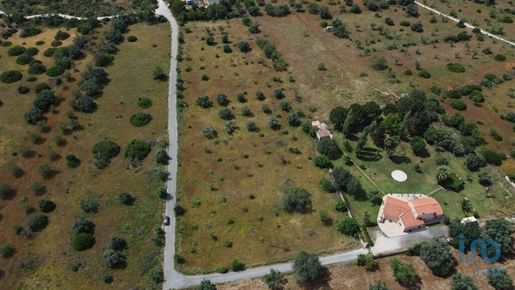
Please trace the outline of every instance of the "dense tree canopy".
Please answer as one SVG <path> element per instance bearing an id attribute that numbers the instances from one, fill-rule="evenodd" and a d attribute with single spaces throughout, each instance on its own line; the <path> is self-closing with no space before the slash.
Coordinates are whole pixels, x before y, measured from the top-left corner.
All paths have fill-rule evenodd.
<path id="1" fill-rule="evenodd" d="M 420 251 L 420 255 L 421 259 L 425 262 L 428 267 L 435 275 L 440 276 L 444 276 L 448 274 L 452 269 L 454 264 L 454 259 L 450 251 L 450 247 L 448 243 L 438 238 L 434 238 L 429 241 L 422 244 Z"/>
<path id="2" fill-rule="evenodd" d="M 312 282 L 316 281 L 318 277 L 322 274 L 323 268 L 319 260 L 318 256 L 314 253 L 309 253 L 302 251 L 295 258 L 293 262 L 293 266 L 294 276 L 297 282 L 302 283 Z"/>
<path id="3" fill-rule="evenodd" d="M 300 188 L 290 188 L 285 191 L 281 201 L 281 205 L 284 210 L 288 212 L 295 212 L 293 211 L 301 212 L 305 212 L 311 205 L 311 194 L 307 190 Z"/>

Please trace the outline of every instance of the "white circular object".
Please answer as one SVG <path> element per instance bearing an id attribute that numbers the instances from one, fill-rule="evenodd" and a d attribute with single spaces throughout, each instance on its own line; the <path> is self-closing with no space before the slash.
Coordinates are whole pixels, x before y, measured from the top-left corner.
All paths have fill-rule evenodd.
<path id="1" fill-rule="evenodd" d="M 392 171 L 391 175 L 393 179 L 399 182 L 403 182 L 407 180 L 407 174 L 404 172 L 400 170 L 396 170 Z"/>

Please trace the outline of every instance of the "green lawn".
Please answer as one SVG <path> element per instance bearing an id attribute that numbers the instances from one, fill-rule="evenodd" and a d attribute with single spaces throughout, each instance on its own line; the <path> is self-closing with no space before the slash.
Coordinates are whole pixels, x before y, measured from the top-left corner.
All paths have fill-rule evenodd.
<path id="1" fill-rule="evenodd" d="M 428 155 L 423 158 L 412 154 L 409 144 L 401 143 L 392 158 L 387 158 L 385 152 L 375 147 L 370 139 L 366 145 L 373 150 L 378 150 L 381 157 L 378 161 L 358 159 L 354 152 L 345 152 L 354 162 L 358 166 L 374 181 L 385 194 L 392 193 L 416 193 L 429 194 L 435 191 L 431 196 L 435 197 L 441 204 L 447 216 L 454 218 L 462 218 L 473 213 L 462 213 L 460 202 L 465 197 L 471 201 L 472 207 L 481 216 L 489 215 L 494 204 L 498 204 L 503 195 L 494 195 L 491 201 L 485 194 L 485 188 L 477 182 L 477 173 L 472 173 L 466 169 L 461 158 L 457 158 L 449 152 L 436 152 L 431 146 L 427 145 Z M 436 179 L 436 156 L 447 157 L 449 169 L 465 181 L 464 189 L 459 192 L 447 191 L 439 188 Z M 377 217 L 379 206 L 373 206 L 369 200 L 362 201 L 357 200 L 352 196 L 345 194 L 351 208 L 352 213 L 359 223 L 363 223 L 363 218 L 366 211 L 372 217 Z M 356 166 L 345 165 L 342 158 L 334 162 L 335 167 L 340 166 L 348 170 L 361 181 L 363 188 L 367 192 L 376 188 Z M 391 172 L 396 169 L 402 170 L 409 176 L 405 182 L 396 182 L 391 176 Z M 343 149 L 343 143 L 348 140 L 336 132 L 334 137 Z M 421 168 L 421 173 L 416 172 L 415 167 L 418 163 Z M 352 146 L 355 147 L 355 142 L 349 140 Z"/>

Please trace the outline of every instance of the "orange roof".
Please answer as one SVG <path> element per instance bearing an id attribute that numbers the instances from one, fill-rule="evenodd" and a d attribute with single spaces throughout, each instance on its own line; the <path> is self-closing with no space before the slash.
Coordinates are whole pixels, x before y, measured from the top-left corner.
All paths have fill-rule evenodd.
<path id="1" fill-rule="evenodd" d="M 398 217 L 402 214 L 408 212 L 410 214 L 411 210 L 407 202 L 398 199 L 390 196 L 387 196 L 385 202 L 383 213 L 385 216 L 394 217 Z"/>
<path id="2" fill-rule="evenodd" d="M 422 198 L 410 200 L 410 202 L 414 209 L 417 214 L 418 215 L 436 213 L 437 215 L 441 215 L 443 214 L 443 210 L 437 200 L 432 197 L 428 197 L 426 198 Z"/>
<path id="3" fill-rule="evenodd" d="M 418 219 L 413 215 L 411 211 L 409 211 L 401 216 L 400 218 L 406 229 L 406 227 L 409 228 L 415 226 L 423 225 L 425 224 L 423 220 L 419 219 Z"/>

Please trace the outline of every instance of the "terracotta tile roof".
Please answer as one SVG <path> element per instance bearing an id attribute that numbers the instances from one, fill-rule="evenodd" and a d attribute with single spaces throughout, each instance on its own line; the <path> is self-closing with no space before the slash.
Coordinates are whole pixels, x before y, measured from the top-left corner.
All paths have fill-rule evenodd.
<path id="1" fill-rule="evenodd" d="M 387 196 L 385 202 L 383 213 L 386 217 L 399 217 L 401 214 L 406 213 L 411 213 L 411 210 L 407 202 L 398 199 L 390 196 Z"/>
<path id="2" fill-rule="evenodd" d="M 436 213 L 437 215 L 441 215 L 443 214 L 443 210 L 437 200 L 432 197 L 428 197 L 426 198 L 422 198 L 410 200 L 410 202 L 414 209 L 418 216 L 419 215 L 425 214 Z"/>
<path id="3" fill-rule="evenodd" d="M 425 224 L 423 220 L 419 219 L 418 219 L 413 215 L 411 211 L 409 211 L 407 212 L 401 216 L 401 219 L 403 223 L 405 228 L 410 228 L 416 226 L 424 225 Z"/>

